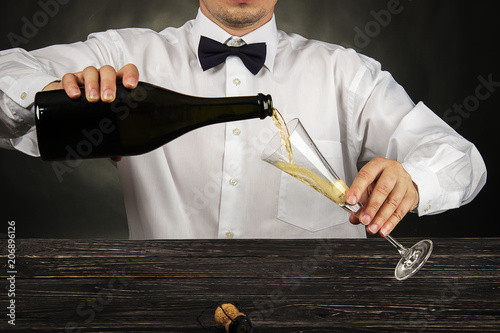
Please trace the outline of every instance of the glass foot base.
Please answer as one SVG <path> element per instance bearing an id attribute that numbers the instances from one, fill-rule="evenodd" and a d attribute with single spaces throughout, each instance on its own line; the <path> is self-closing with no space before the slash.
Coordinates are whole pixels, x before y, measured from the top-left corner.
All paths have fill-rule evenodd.
<path id="1" fill-rule="evenodd" d="M 398 264 L 395 270 L 395 278 L 398 280 L 404 280 L 412 276 L 423 266 L 430 256 L 433 248 L 433 244 L 431 240 L 422 240 L 414 245 L 410 248 L 405 250 L 401 252 L 402 257 Z"/>

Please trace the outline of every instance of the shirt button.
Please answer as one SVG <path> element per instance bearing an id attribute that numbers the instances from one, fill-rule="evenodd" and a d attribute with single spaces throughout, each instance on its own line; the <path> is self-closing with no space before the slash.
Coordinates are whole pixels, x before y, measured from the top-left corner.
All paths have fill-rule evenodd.
<path id="1" fill-rule="evenodd" d="M 28 93 L 24 92 L 20 95 L 21 100 L 25 100 L 27 96 L 27 94 Z"/>
<path id="2" fill-rule="evenodd" d="M 232 133 L 236 136 L 239 136 L 241 134 L 241 130 L 238 128 L 234 128 L 236 129 L 233 129 Z"/>
<path id="3" fill-rule="evenodd" d="M 241 80 L 237 78 L 236 77 L 233 81 L 233 84 L 237 86 L 239 86 L 241 84 Z"/>
<path id="4" fill-rule="evenodd" d="M 238 185 L 238 181 L 239 182 L 237 179 L 233 178 L 232 179 L 231 178 L 229 182 L 230 184 L 230 185 L 234 186 Z"/>
<path id="5" fill-rule="evenodd" d="M 225 235 L 227 239 L 233 239 L 234 237 L 234 233 L 230 231 L 227 231 Z"/>

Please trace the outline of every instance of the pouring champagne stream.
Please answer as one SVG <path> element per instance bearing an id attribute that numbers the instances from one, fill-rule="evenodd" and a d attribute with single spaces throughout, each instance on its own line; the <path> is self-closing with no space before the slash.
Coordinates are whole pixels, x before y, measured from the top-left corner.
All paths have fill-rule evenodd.
<path id="1" fill-rule="evenodd" d="M 278 111 L 274 110 L 273 118 L 279 131 L 271 140 L 265 148 L 262 154 L 262 159 L 306 184 L 322 194 L 350 213 L 356 215 L 362 207 L 359 203 L 352 206 L 347 204 L 345 196 L 349 188 L 333 169 L 320 152 L 302 125 L 299 119 L 293 119 L 286 125 Z M 432 241 L 427 239 L 418 242 L 410 248 L 406 248 L 388 234 L 385 238 L 399 251 L 401 258 L 395 269 L 395 277 L 399 280 L 407 279 L 416 273 L 425 263 L 431 254 L 433 246 Z"/>

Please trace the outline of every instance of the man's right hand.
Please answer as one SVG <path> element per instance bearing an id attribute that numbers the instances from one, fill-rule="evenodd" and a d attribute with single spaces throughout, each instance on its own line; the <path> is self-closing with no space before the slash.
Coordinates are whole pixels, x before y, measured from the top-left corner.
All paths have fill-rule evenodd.
<path id="1" fill-rule="evenodd" d="M 81 72 L 65 74 L 61 81 L 52 82 L 45 87 L 42 91 L 64 89 L 70 98 L 79 98 L 81 94 L 80 86 L 84 86 L 86 97 L 89 102 L 96 102 L 100 100 L 106 102 L 110 102 L 114 101 L 116 94 L 116 82 L 122 82 L 125 87 L 131 89 L 136 88 L 139 78 L 139 72 L 136 66 L 132 64 L 127 64 L 117 72 L 112 66 L 104 66 L 99 69 L 90 66 L 86 68 Z"/>
<path id="2" fill-rule="evenodd" d="M 137 67 L 132 64 L 127 64 L 117 72 L 110 66 L 104 66 L 99 69 L 90 66 L 86 68 L 81 72 L 65 74 L 61 81 L 52 82 L 45 87 L 42 91 L 64 89 L 70 98 L 79 98 L 81 95 L 80 85 L 84 87 L 86 97 L 89 102 L 96 102 L 100 100 L 107 102 L 113 102 L 116 95 L 116 82 L 122 82 L 126 88 L 132 89 L 137 86 L 139 78 L 139 73 Z M 111 159 L 116 162 L 120 161 L 123 157 L 112 157 Z"/>

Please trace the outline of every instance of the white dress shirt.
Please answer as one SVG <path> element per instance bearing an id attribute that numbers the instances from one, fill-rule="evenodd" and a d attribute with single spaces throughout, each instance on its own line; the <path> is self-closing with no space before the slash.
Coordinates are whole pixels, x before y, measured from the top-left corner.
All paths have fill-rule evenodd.
<path id="1" fill-rule="evenodd" d="M 242 37 L 246 43 L 263 42 L 267 43 L 267 55 L 264 68 L 255 76 L 248 71 L 238 57 L 230 56 L 225 63 L 206 71 L 202 70 L 196 53 L 201 34 L 224 43 L 231 39 L 230 35 L 199 12 L 196 18 L 179 28 L 168 28 L 158 33 L 147 29 L 111 30 L 90 35 L 87 41 L 66 45 L 58 45 L 30 52 L 18 49 L 0 52 L 0 146 L 14 148 L 31 155 L 38 155 L 32 115 L 29 109 L 35 93 L 49 83 L 62 77 L 65 73 L 81 71 L 87 66 L 111 65 L 117 70 L 131 62 L 138 67 L 141 80 L 190 95 L 214 97 L 271 94 L 275 108 L 279 109 L 287 121 L 298 117 L 325 157 L 348 185 L 352 182 L 360 166 L 378 155 L 400 161 L 418 186 L 420 193 L 419 215 L 431 214 L 460 206 L 472 200 L 486 182 L 486 171 L 483 160 L 474 145 L 462 138 L 422 103 L 414 105 L 401 86 L 374 60 L 338 46 L 278 31 L 274 18 L 262 27 Z M 349 224 L 347 213 L 320 194 L 260 159 L 264 146 L 277 131 L 271 118 L 212 125 L 193 131 L 147 154 L 125 158 L 117 164 L 132 239 L 175 238 L 277 238 L 365 237 L 364 226 Z"/>

